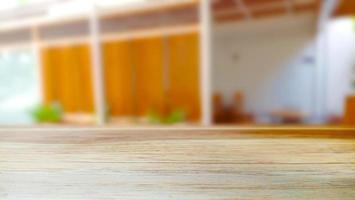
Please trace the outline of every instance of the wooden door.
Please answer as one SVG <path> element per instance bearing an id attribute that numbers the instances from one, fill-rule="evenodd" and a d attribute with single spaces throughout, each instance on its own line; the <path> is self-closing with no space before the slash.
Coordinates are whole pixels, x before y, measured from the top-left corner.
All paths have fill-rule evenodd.
<path id="1" fill-rule="evenodd" d="M 187 114 L 189 120 L 198 120 L 200 117 L 200 103 L 199 80 L 199 36 L 195 33 L 189 33 L 191 34 L 177 35 L 168 37 L 169 45 L 169 100 L 170 110 L 179 109 L 183 109 Z"/>
<path id="2" fill-rule="evenodd" d="M 150 111 L 152 111 L 160 113 L 164 113 L 166 106 L 163 78 L 163 51 L 162 38 L 158 37 L 154 37 L 156 38 L 139 39 L 132 41 L 132 50 L 134 70 L 135 74 L 136 108 L 136 112 L 138 116 L 142 116 L 146 115 Z"/>
<path id="3" fill-rule="evenodd" d="M 42 55 L 44 99 L 44 103 L 52 103 L 56 102 L 59 103 L 65 112 L 93 112 L 93 98 L 92 85 L 91 68 L 89 47 L 86 45 L 72 45 L 74 46 L 58 47 L 50 47 L 42 50 Z"/>
<path id="4" fill-rule="evenodd" d="M 77 101 L 78 110 L 82 112 L 93 112 L 94 110 L 93 84 L 92 74 L 91 59 L 90 47 L 87 45 L 76 45 L 78 46 L 73 46 L 74 54 L 74 59 L 76 66 L 73 66 L 77 73 L 73 72 L 76 77 L 74 79 L 77 85 L 75 93 L 77 93 L 78 103 Z"/>
<path id="5" fill-rule="evenodd" d="M 55 49 L 53 48 L 46 48 L 41 50 L 42 66 L 42 75 L 43 103 L 46 104 L 50 104 L 54 102 L 59 101 L 59 87 L 57 83 L 59 82 L 59 77 L 57 76 L 58 72 L 58 67 L 54 67 L 55 63 L 54 59 Z"/>
<path id="6" fill-rule="evenodd" d="M 134 107 L 135 103 L 134 98 L 133 87 L 134 83 L 132 59 L 131 50 L 131 45 L 130 41 L 114 41 L 110 42 L 103 43 L 103 54 L 105 82 L 106 98 L 109 109 L 111 115 L 116 116 L 134 116 Z"/>

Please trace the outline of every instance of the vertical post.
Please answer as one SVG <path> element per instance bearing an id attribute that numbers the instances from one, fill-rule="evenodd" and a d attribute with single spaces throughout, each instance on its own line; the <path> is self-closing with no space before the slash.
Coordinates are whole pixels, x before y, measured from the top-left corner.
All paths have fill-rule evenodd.
<path id="1" fill-rule="evenodd" d="M 91 39 L 91 48 L 92 70 L 93 85 L 94 93 L 94 101 L 97 124 L 100 125 L 104 124 L 106 119 L 106 111 L 105 94 L 103 78 L 102 55 L 101 51 L 100 32 L 99 20 L 96 6 L 93 3 L 89 20 Z"/>
<path id="2" fill-rule="evenodd" d="M 327 101 L 328 93 L 327 89 L 328 67 L 328 36 L 327 24 L 332 15 L 332 14 L 338 5 L 339 1 L 335 0 L 326 0 L 322 2 L 318 22 L 317 38 L 316 43 L 316 58 L 317 62 L 316 71 L 316 99 L 315 103 L 316 113 L 316 122 L 324 123 L 326 119 L 326 115 L 328 114 L 327 109 Z"/>
<path id="3" fill-rule="evenodd" d="M 212 105 L 211 84 L 211 74 L 212 58 L 211 47 L 212 39 L 211 35 L 212 35 L 211 31 L 212 21 L 211 4 L 211 0 L 200 0 L 199 15 L 200 13 L 200 94 L 201 104 L 202 120 L 201 118 L 202 125 L 207 126 L 211 125 L 212 121 Z"/>
<path id="4" fill-rule="evenodd" d="M 41 60 L 42 60 L 41 58 L 40 40 L 38 29 L 36 26 L 31 29 L 32 48 L 34 57 L 34 59 L 35 65 L 37 69 L 37 71 L 36 75 L 38 80 L 39 88 L 39 95 L 41 103 L 45 101 L 45 96 L 44 92 L 45 92 L 43 76 L 43 69 Z"/>
<path id="5" fill-rule="evenodd" d="M 327 87 L 326 85 L 327 83 L 325 77 L 326 79 L 326 64 L 325 60 L 326 50 L 327 52 L 325 45 L 325 36 L 326 34 L 323 28 L 321 28 L 317 36 L 315 50 L 316 48 L 316 67 L 315 86 L 315 99 L 314 103 L 315 113 L 315 122 L 318 123 L 323 123 L 325 119 L 326 109 L 326 97 L 327 99 L 326 92 Z"/>

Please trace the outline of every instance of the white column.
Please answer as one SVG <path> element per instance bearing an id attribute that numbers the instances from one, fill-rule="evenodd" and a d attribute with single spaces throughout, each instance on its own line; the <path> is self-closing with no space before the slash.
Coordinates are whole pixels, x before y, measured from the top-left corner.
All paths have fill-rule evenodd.
<path id="1" fill-rule="evenodd" d="M 39 88 L 40 86 L 39 91 L 40 103 L 43 103 L 44 101 L 44 91 L 43 72 L 42 59 L 41 55 L 39 31 L 38 32 L 38 27 L 34 26 L 36 27 L 32 27 L 31 31 L 32 47 L 34 58 L 35 65 L 37 69 L 37 74 L 36 74 L 38 82 Z"/>
<path id="2" fill-rule="evenodd" d="M 212 90 L 211 84 L 212 56 L 211 46 L 212 40 L 212 21 L 211 0 L 201 0 L 200 3 L 200 52 L 200 92 L 202 117 L 201 121 L 203 126 L 208 126 L 212 124 L 212 94 L 211 90 Z"/>
<path id="3" fill-rule="evenodd" d="M 316 122 L 325 123 L 328 112 L 327 99 L 328 96 L 327 91 L 327 80 L 329 75 L 328 72 L 328 56 L 329 58 L 328 51 L 328 34 L 327 25 L 334 11 L 338 5 L 339 1 L 335 0 L 324 0 L 322 3 L 320 12 L 318 20 L 318 28 L 317 33 L 318 31 L 316 42 L 316 77 L 315 86 L 316 90 L 315 107 Z"/>
<path id="4" fill-rule="evenodd" d="M 106 111 L 105 94 L 103 76 L 102 55 L 101 51 L 100 32 L 99 20 L 96 6 L 93 5 L 90 16 L 89 20 L 91 39 L 91 48 L 92 70 L 93 85 L 94 93 L 94 101 L 97 124 L 100 125 L 104 124 L 106 120 Z"/>
<path id="5" fill-rule="evenodd" d="M 325 60 L 326 52 L 327 51 L 326 46 L 326 33 L 325 29 L 323 29 L 317 34 L 316 43 L 316 67 L 315 86 L 315 99 L 314 103 L 315 117 L 315 122 L 318 123 L 324 123 L 325 121 L 326 109 L 327 108 L 326 104 L 327 93 L 326 95 L 327 87 L 327 79 L 326 81 L 327 74 L 326 72 L 327 64 Z"/>

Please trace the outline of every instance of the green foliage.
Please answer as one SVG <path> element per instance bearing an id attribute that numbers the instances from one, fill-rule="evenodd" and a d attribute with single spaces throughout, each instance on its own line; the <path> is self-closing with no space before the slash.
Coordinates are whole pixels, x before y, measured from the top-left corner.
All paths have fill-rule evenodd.
<path id="1" fill-rule="evenodd" d="M 31 113 L 32 117 L 36 122 L 43 123 L 57 123 L 61 121 L 62 116 L 62 112 L 60 106 L 57 104 L 52 104 L 50 105 L 39 105 L 34 108 Z"/>
<path id="2" fill-rule="evenodd" d="M 147 116 L 148 122 L 154 124 L 158 124 L 162 122 L 161 116 L 156 112 L 156 111 L 152 110 L 148 112 Z"/>
<path id="3" fill-rule="evenodd" d="M 163 116 L 158 113 L 158 112 L 151 110 L 148 114 L 147 116 L 149 123 L 156 124 L 174 124 L 181 123 L 186 121 L 186 114 L 184 110 L 180 109 L 176 109 L 168 114 L 167 116 Z"/>
<path id="4" fill-rule="evenodd" d="M 168 124 L 172 124 L 184 122 L 186 119 L 186 115 L 184 111 L 179 109 L 180 110 L 176 110 L 172 112 L 171 112 L 165 120 L 165 123 Z"/>

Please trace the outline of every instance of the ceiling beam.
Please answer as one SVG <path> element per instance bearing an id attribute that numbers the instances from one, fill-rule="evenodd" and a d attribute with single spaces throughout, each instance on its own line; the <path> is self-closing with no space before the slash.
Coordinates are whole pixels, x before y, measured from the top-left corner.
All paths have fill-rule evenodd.
<path id="1" fill-rule="evenodd" d="M 355 14 L 355 1 L 353 0 L 342 0 L 337 4 L 339 4 L 334 13 L 333 16 L 354 16 Z"/>
<path id="2" fill-rule="evenodd" d="M 293 5 L 293 0 L 284 0 L 284 4 L 287 12 L 289 15 L 293 14 L 294 10 Z"/>
<path id="3" fill-rule="evenodd" d="M 234 0 L 234 1 L 236 5 L 238 10 L 239 10 L 245 15 L 246 19 L 250 20 L 252 18 L 252 14 L 251 13 L 247 7 L 243 0 Z"/>
<path id="4" fill-rule="evenodd" d="M 301 0 L 247 0 L 240 1 L 243 3 L 247 11 L 252 18 L 260 18 L 264 17 L 281 15 L 290 14 L 295 14 L 307 12 L 317 13 L 318 2 L 323 0 L 308 0 L 307 1 Z M 218 4 L 218 10 L 216 5 L 214 14 L 216 21 L 221 22 L 227 22 L 235 20 L 246 20 L 245 10 L 242 9 L 243 7 L 238 6 L 237 0 L 221 0 L 215 3 Z M 324 0 L 325 2 L 330 0 Z"/>

